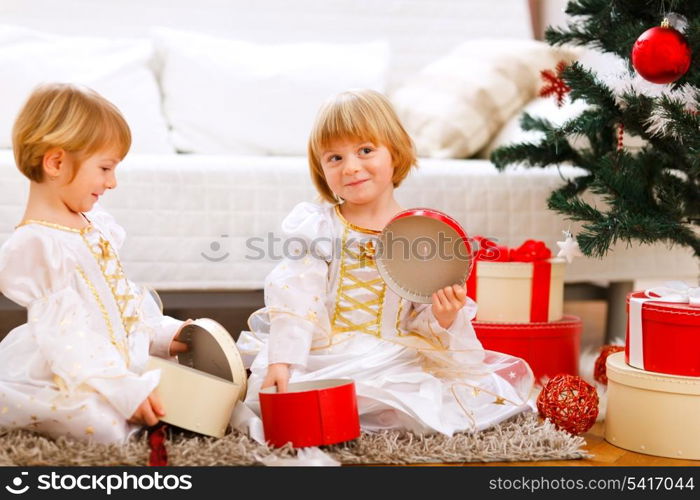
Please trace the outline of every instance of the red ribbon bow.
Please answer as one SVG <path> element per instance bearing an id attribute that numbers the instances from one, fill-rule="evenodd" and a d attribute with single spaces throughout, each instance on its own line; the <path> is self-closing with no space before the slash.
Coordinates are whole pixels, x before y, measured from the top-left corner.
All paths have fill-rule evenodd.
<path id="1" fill-rule="evenodd" d="M 477 236 L 473 239 L 478 242 L 478 250 L 476 254 L 476 260 L 490 261 L 495 262 L 535 262 L 550 259 L 552 255 L 551 251 L 542 240 L 527 240 L 523 244 L 516 248 L 509 248 L 504 245 L 498 245 L 492 240 L 481 236 Z"/>
<path id="2" fill-rule="evenodd" d="M 537 240 L 526 240 L 519 248 L 511 249 L 509 255 L 510 261 L 523 262 L 533 262 L 547 260 L 552 257 L 551 249 L 547 248 L 543 241 Z"/>
<path id="3" fill-rule="evenodd" d="M 166 436 L 165 432 L 167 425 L 161 422 L 159 422 L 156 426 L 149 428 L 147 432 L 149 446 L 150 450 L 148 462 L 148 466 L 168 466 L 168 460 L 167 451 L 165 445 Z"/>

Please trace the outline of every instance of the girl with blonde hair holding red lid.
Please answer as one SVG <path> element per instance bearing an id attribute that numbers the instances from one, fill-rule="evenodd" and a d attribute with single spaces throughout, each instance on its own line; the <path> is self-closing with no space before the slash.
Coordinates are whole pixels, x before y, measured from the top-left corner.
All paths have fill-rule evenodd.
<path id="1" fill-rule="evenodd" d="M 345 378 L 354 379 L 362 428 L 369 431 L 399 427 L 417 432 L 439 432 L 449 435 L 456 431 L 481 430 L 529 408 L 527 403 L 533 384 L 533 374 L 524 360 L 484 350 L 471 327 L 477 305 L 467 297 L 463 282 L 440 290 L 433 295 L 431 304 L 416 304 L 399 297 L 381 280 L 374 258 L 381 229 L 402 210 L 393 193 L 416 164 L 413 144 L 386 97 L 374 90 L 347 91 L 331 98 L 320 110 L 309 139 L 308 156 L 312 180 L 324 203 L 301 203 L 294 208 L 281 225 L 292 251 L 268 276 L 265 283 L 265 308 L 253 314 L 250 321 L 251 331 L 242 332 L 238 344 L 241 351 L 254 356 L 246 404 L 259 415 L 259 389 L 275 385 L 278 391 L 286 391 L 289 382 Z M 259 428 L 259 420 L 239 404 L 233 420 L 241 428 Z"/>

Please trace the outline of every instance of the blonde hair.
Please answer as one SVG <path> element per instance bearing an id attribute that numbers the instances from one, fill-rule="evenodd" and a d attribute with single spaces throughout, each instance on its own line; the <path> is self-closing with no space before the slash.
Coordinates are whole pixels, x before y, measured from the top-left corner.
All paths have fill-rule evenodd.
<path id="1" fill-rule="evenodd" d="M 416 163 L 416 155 L 413 142 L 399 120 L 389 100 L 382 94 L 372 90 L 364 89 L 343 92 L 329 99 L 320 109 L 317 116 L 308 141 L 308 159 L 312 180 L 322 198 L 333 203 L 337 201 L 325 178 L 321 164 L 321 153 L 335 140 L 350 139 L 367 140 L 378 145 L 384 145 L 390 151 L 394 168 L 393 181 L 394 187 L 398 187 Z"/>
<path id="2" fill-rule="evenodd" d="M 70 84 L 52 83 L 42 85 L 34 89 L 17 116 L 13 128 L 12 137 L 13 149 L 17 168 L 30 180 L 40 182 L 44 181 L 43 158 L 48 149 L 59 147 L 69 153 L 75 154 L 78 161 L 72 175 L 71 181 L 77 174 L 80 164 L 86 157 L 107 147 L 115 147 L 123 160 L 131 146 L 131 133 L 127 123 L 118 109 L 98 93 L 88 88 Z"/>

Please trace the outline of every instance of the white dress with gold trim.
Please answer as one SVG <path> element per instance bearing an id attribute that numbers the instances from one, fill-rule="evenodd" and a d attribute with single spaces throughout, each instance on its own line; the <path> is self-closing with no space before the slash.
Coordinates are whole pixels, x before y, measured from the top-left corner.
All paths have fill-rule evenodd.
<path id="1" fill-rule="evenodd" d="M 250 317 L 250 331 L 242 332 L 237 345 L 250 364 L 251 373 L 246 405 L 259 415 L 258 393 L 270 362 L 291 363 L 291 382 L 347 377 L 355 381 L 362 429 L 370 431 L 391 428 L 404 428 L 418 432 L 439 432 L 449 435 L 458 430 L 482 430 L 530 407 L 526 404 L 534 382 L 530 367 L 522 359 L 483 350 L 471 324 L 477 305 L 470 299 L 449 329 L 442 328 L 434 317 L 429 304 L 415 304 L 402 299 L 383 283 L 373 258 L 379 233 L 351 225 L 334 206 L 300 203 L 285 219 L 282 226 L 290 253 L 270 273 L 265 282 L 265 307 Z M 238 407 L 232 421 L 240 428 L 259 428 L 244 408 Z"/>
<path id="2" fill-rule="evenodd" d="M 28 322 L 12 330 L 0 343 L 0 428 L 26 428 L 55 437 L 64 435 L 101 442 L 122 442 L 140 427 L 126 422 L 159 382 L 159 371 L 145 371 L 149 353 L 167 358 L 170 342 L 183 322 L 163 315 L 148 291 L 127 280 L 117 254 L 125 236 L 124 230 L 104 211 L 95 209 L 85 215 L 92 224 L 81 231 L 41 221 L 26 221 L 18 227 L 0 250 L 0 292 L 28 310 Z"/>

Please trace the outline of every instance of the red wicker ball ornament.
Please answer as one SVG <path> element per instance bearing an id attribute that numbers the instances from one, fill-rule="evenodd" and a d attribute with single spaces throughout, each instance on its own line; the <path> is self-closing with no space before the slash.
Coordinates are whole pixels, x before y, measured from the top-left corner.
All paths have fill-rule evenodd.
<path id="1" fill-rule="evenodd" d="M 606 373 L 606 360 L 609 355 L 624 350 L 624 346 L 610 345 L 605 345 L 600 348 L 600 353 L 595 362 L 594 369 L 594 379 L 598 382 L 607 385 L 608 381 Z"/>
<path id="2" fill-rule="evenodd" d="M 558 428 L 563 429 L 575 435 L 582 434 L 592 427 L 598 415 L 598 407 L 599 399 L 595 388 L 580 377 L 567 374 L 559 374 L 548 381 L 537 398 L 537 406 L 540 416 L 548 419 Z"/>
<path id="3" fill-rule="evenodd" d="M 676 81 L 688 71 L 691 61 L 691 50 L 684 36 L 674 28 L 665 24 L 646 30 L 634 43 L 631 53 L 632 64 L 637 72 L 645 79 L 651 82 L 659 84 L 666 84 Z"/>

